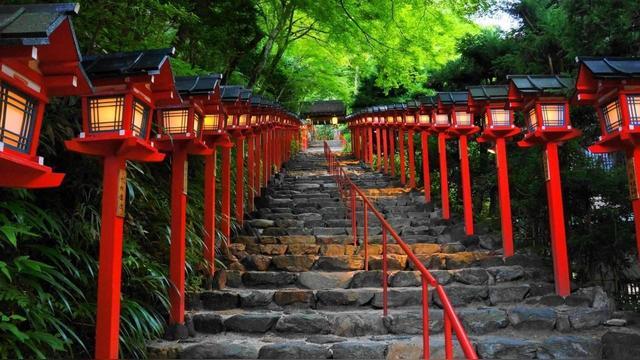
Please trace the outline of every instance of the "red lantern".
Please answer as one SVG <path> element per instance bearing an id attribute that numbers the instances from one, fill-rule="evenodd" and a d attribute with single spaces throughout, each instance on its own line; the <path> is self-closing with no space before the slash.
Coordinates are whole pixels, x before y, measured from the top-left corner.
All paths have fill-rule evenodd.
<path id="1" fill-rule="evenodd" d="M 561 296 L 568 296 L 571 290 L 570 285 L 570 277 L 566 241 L 558 151 L 559 144 L 582 134 L 579 130 L 572 128 L 569 116 L 569 105 L 565 94 L 573 88 L 572 78 L 543 75 L 509 75 L 508 108 L 523 111 L 527 122 L 527 131 L 523 140 L 517 144 L 522 147 L 529 147 L 537 145 L 544 145 L 543 159 L 544 173 L 547 190 L 553 260 L 554 264 L 556 293 Z"/>
<path id="2" fill-rule="evenodd" d="M 80 58 L 74 32 L 69 17 L 77 14 L 79 4 L 53 4 L 49 5 L 0 5 L 0 12 L 4 15 L 0 31 L 0 187 L 31 188 L 57 187 L 63 181 L 64 174 L 52 172 L 51 168 L 44 165 L 44 159 L 37 155 L 40 133 L 46 104 L 50 101 L 48 97 L 86 94 L 91 91 L 91 85 L 80 65 Z"/>
<path id="3" fill-rule="evenodd" d="M 156 104 L 156 99 L 169 99 L 177 96 L 168 59 L 174 53 L 174 49 L 161 49 L 86 57 L 83 61 L 83 67 L 95 86 L 94 94 L 82 97 L 83 111 L 83 131 L 78 138 L 65 142 L 67 149 L 84 154 L 104 157 L 101 234 L 99 262 L 96 333 L 96 358 L 117 358 L 118 352 L 122 247 L 122 236 L 126 202 L 126 161 L 160 162 L 165 158 L 149 140 L 151 116 Z"/>
<path id="4" fill-rule="evenodd" d="M 416 128 L 420 133 L 421 136 L 423 175 L 425 202 L 430 203 L 431 201 L 431 183 L 430 176 L 429 153 L 428 143 L 429 141 L 429 136 L 432 131 L 432 117 L 434 110 L 437 106 L 437 96 L 426 96 L 418 98 L 419 108 L 417 115 L 417 124 Z"/>
<path id="5" fill-rule="evenodd" d="M 640 63 L 640 58 L 621 58 L 581 57 L 577 59 L 579 66 L 576 99 L 578 103 L 591 105 L 595 107 L 601 126 L 601 135 L 597 143 L 588 148 L 591 152 L 596 153 L 624 152 L 626 157 L 629 193 L 633 208 L 638 255 L 640 258 L 640 191 L 638 187 L 640 171 L 640 78 L 638 70 Z"/>
<path id="6" fill-rule="evenodd" d="M 446 131 L 451 137 L 459 139 L 459 148 L 462 188 L 465 229 L 467 235 L 473 235 L 474 231 L 473 216 L 473 210 L 469 164 L 468 153 L 468 136 L 479 131 L 478 127 L 474 125 L 473 114 L 468 111 L 467 98 L 467 92 L 438 93 L 438 107 L 439 113 L 447 113 L 450 120 L 449 126 Z M 438 117 L 436 117 L 436 127 L 446 128 L 444 125 L 438 125 Z"/>
<path id="7" fill-rule="evenodd" d="M 408 146 L 409 168 L 409 187 L 412 189 L 416 187 L 415 161 L 414 136 L 414 131 L 418 126 L 417 122 L 419 117 L 420 103 L 414 100 L 409 102 L 405 105 L 404 122 L 404 126 L 408 131 Z"/>
<path id="8" fill-rule="evenodd" d="M 495 86 L 468 86 L 469 95 L 468 100 L 469 111 L 481 116 L 483 125 L 482 134 L 476 141 L 481 142 L 490 142 L 495 144 L 495 149 L 501 221 L 503 248 L 503 255 L 507 257 L 512 256 L 514 251 L 508 172 L 506 145 L 506 140 L 520 133 L 520 129 L 513 124 L 513 110 L 506 109 L 508 97 L 508 86 L 497 85 Z"/>

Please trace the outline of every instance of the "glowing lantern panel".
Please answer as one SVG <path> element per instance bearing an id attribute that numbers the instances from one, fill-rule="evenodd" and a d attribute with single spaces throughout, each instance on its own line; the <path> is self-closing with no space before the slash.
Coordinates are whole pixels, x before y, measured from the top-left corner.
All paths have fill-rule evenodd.
<path id="1" fill-rule="evenodd" d="M 535 131 L 538 125 L 538 121 L 535 108 L 531 108 L 528 113 L 527 118 L 528 127 L 530 131 Z"/>
<path id="2" fill-rule="evenodd" d="M 630 125 L 640 125 L 640 95 L 628 95 L 626 98 L 628 106 L 629 113 L 630 119 Z"/>
<path id="3" fill-rule="evenodd" d="M 606 129 L 607 132 L 611 132 L 617 130 L 621 126 L 621 122 L 622 118 L 620 108 L 619 101 L 616 100 L 602 107 L 602 112 L 604 117 Z"/>
<path id="4" fill-rule="evenodd" d="M 512 119 L 511 118 L 511 111 L 503 109 L 490 109 L 492 124 L 494 126 L 500 126 L 507 127 L 511 126 Z"/>
<path id="5" fill-rule="evenodd" d="M 461 126 L 471 126 L 471 114 L 466 112 L 456 112 L 456 125 Z"/>
<path id="6" fill-rule="evenodd" d="M 543 125 L 547 127 L 561 127 L 565 126 L 565 110 L 564 105 L 546 104 L 541 106 L 543 121 Z"/>
<path id="7" fill-rule="evenodd" d="M 436 125 L 449 125 L 449 118 L 448 114 L 437 114 L 436 117 Z"/>
<path id="8" fill-rule="evenodd" d="M 100 132 L 117 131 L 123 128 L 123 123 L 124 95 L 123 97 L 97 98 L 93 98 L 89 99 L 89 105 L 90 109 L 89 114 L 89 132 L 93 133 Z"/>
<path id="9" fill-rule="evenodd" d="M 37 104 L 35 100 L 30 98 L 18 91 L 11 88 L 4 84 L 0 84 L 0 141 L 10 148 L 23 153 L 28 153 L 30 149 L 31 141 L 35 120 Z"/>
<path id="10" fill-rule="evenodd" d="M 181 109 L 179 110 L 174 110 L 162 111 L 163 125 L 163 129 L 165 133 L 170 134 L 184 134 L 187 132 L 188 114 L 188 109 Z"/>

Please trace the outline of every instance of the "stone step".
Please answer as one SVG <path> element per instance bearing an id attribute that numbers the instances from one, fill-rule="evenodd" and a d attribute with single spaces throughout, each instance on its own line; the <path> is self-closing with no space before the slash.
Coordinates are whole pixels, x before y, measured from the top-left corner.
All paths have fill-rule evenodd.
<path id="1" fill-rule="evenodd" d="M 195 332 L 212 334 L 225 332 L 254 333 L 328 334 L 346 337 L 389 334 L 400 335 L 422 335 L 422 307 L 416 307 L 401 309 L 391 309 L 385 318 L 381 310 L 309 310 L 292 312 L 288 311 L 260 310 L 241 310 L 217 312 L 205 311 L 190 312 Z M 535 331 L 548 334 L 559 333 L 572 333 L 591 330 L 602 330 L 610 315 L 608 309 L 600 309 L 583 306 L 572 307 L 564 306 L 560 307 L 515 305 L 508 307 L 467 307 L 455 311 L 469 335 L 486 335 L 509 330 L 530 332 Z M 435 307 L 429 307 L 429 333 L 434 334 L 443 332 L 443 311 Z"/>
<path id="2" fill-rule="evenodd" d="M 280 334 L 257 334 L 227 333 L 225 334 L 199 334 L 193 341 L 183 342 L 156 341 L 148 346 L 148 354 L 150 358 L 166 359 L 170 358 L 197 359 L 319 359 L 414 359 L 422 358 L 422 337 L 417 336 L 379 335 L 356 337 L 343 337 L 332 335 L 315 335 L 301 334 L 284 336 Z M 430 339 L 430 353 L 433 358 L 444 358 L 444 337 L 440 334 L 434 334 Z M 463 358 L 463 353 L 454 339 L 454 352 L 455 358 Z"/>
<path id="3" fill-rule="evenodd" d="M 373 287 L 381 287 L 383 272 L 379 270 L 359 271 L 327 272 L 316 271 L 304 272 L 258 271 L 251 271 L 221 270 L 225 275 L 227 288 L 273 288 L 292 287 L 315 290 Z M 483 268 L 468 268 L 456 270 L 431 270 L 430 272 L 440 284 L 445 285 L 452 283 L 457 283 L 471 285 L 480 285 L 524 281 L 551 282 L 550 274 L 541 272 L 534 268 L 524 268 L 518 265 Z M 421 287 L 421 280 L 420 273 L 416 271 L 390 271 L 388 277 L 388 287 Z"/>
<path id="4" fill-rule="evenodd" d="M 381 308 L 383 304 L 383 290 L 379 287 L 341 288 L 315 290 L 296 287 L 287 288 L 285 283 L 281 288 L 273 289 L 245 288 L 234 288 L 206 291 L 189 295 L 190 309 L 220 310 L 244 308 L 277 309 L 295 308 L 299 309 L 332 308 Z M 443 286 L 451 304 L 457 309 L 472 304 L 479 304 L 489 306 L 499 306 L 527 301 L 533 305 L 551 303 L 558 299 L 543 297 L 554 292 L 553 284 L 546 282 L 512 282 L 487 285 L 473 285 L 454 282 Z M 388 289 L 388 307 L 419 306 L 422 302 L 422 288 L 417 286 L 403 287 L 396 286 Z M 427 301 L 441 307 L 441 299 L 430 291 Z M 578 297 L 567 302 L 558 302 L 557 305 L 588 303 L 585 299 Z M 256 280 L 249 277 L 242 281 L 251 282 Z M 283 282 L 288 281 L 293 282 L 293 279 L 279 279 Z"/>

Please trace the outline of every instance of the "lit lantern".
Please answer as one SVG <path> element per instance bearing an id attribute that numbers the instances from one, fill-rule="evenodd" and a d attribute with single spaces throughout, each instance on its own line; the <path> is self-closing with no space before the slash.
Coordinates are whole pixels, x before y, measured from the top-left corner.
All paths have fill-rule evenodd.
<path id="1" fill-rule="evenodd" d="M 429 204 L 431 201 L 431 183 L 430 176 L 429 153 L 429 149 L 428 144 L 429 140 L 429 136 L 432 130 L 432 116 L 437 106 L 437 96 L 424 96 L 418 98 L 419 106 L 419 111 L 417 115 L 418 119 L 416 128 L 420 131 L 423 167 L 423 177 L 425 201 Z"/>
<path id="2" fill-rule="evenodd" d="M 571 126 L 569 115 L 569 105 L 565 94 L 574 89 L 572 78 L 543 75 L 534 75 L 530 76 L 522 75 L 509 75 L 508 108 L 523 111 L 527 122 L 527 131 L 523 140 L 517 143 L 520 147 L 544 146 L 543 158 L 544 174 L 547 189 L 553 261 L 554 265 L 556 294 L 567 297 L 570 293 L 570 276 L 566 240 L 558 150 L 558 144 L 579 136 L 581 132 Z"/>
<path id="3" fill-rule="evenodd" d="M 489 142 L 495 144 L 495 149 L 500 210 L 503 247 L 503 255 L 507 257 L 512 256 L 514 252 L 512 223 L 509 186 L 506 141 L 521 132 L 513 123 L 513 110 L 506 109 L 508 97 L 508 86 L 499 85 L 493 86 L 468 86 L 469 95 L 468 100 L 469 110 L 481 116 L 483 125 L 482 134 L 476 141 L 481 142 Z"/>
<path id="4" fill-rule="evenodd" d="M 85 57 L 82 64 L 95 86 L 94 94 L 82 97 L 83 121 L 83 131 L 78 138 L 65 142 L 67 149 L 83 154 L 103 157 L 103 181 L 101 235 L 100 241 L 96 333 L 96 358 L 117 358 L 118 352 L 120 301 L 120 282 L 122 259 L 122 239 L 126 202 L 126 161 L 157 162 L 165 158 L 149 139 L 151 115 L 158 99 L 171 99 L 177 96 L 168 57 L 174 55 L 174 49 L 161 49 Z"/>
<path id="5" fill-rule="evenodd" d="M 209 276 L 213 277 L 215 270 L 215 243 L 216 225 L 215 221 L 216 215 L 216 168 L 217 146 L 229 142 L 228 137 L 224 131 L 225 117 L 220 101 L 220 83 L 222 79 L 222 74 L 212 74 L 208 75 L 179 77 L 175 78 L 176 88 L 183 99 L 198 105 L 202 112 L 200 113 L 201 121 L 198 138 L 211 150 L 205 154 L 204 199 L 204 215 L 203 219 L 204 227 L 204 257 L 207 262 L 207 268 Z M 226 193 L 223 191 L 223 198 Z M 230 194 L 230 190 L 226 191 Z"/>
<path id="6" fill-rule="evenodd" d="M 630 199 L 633 207 L 638 256 L 640 256 L 640 191 L 638 185 L 640 178 L 640 107 L 640 58 L 621 58 L 581 57 L 577 59 L 579 65 L 579 69 L 576 87 L 576 98 L 579 104 L 588 104 L 595 107 L 601 126 L 601 135 L 597 143 L 588 148 L 591 152 L 596 153 L 625 152 L 626 160 Z"/>
<path id="7" fill-rule="evenodd" d="M 450 218 L 449 194 L 448 177 L 448 168 L 446 152 L 446 140 L 450 138 L 448 131 L 451 124 L 449 112 L 440 106 L 439 106 L 441 96 L 445 96 L 448 100 L 450 97 L 444 93 L 438 93 L 436 100 L 436 105 L 434 106 L 431 118 L 432 120 L 431 131 L 437 135 L 439 156 L 440 179 L 441 197 L 442 218 L 446 220 Z"/>
<path id="8" fill-rule="evenodd" d="M 467 96 L 467 92 L 450 92 L 448 93 L 440 93 L 438 105 L 440 112 L 447 112 L 451 121 L 450 127 L 448 128 L 447 132 L 451 137 L 459 139 L 459 148 L 462 189 L 464 219 L 465 221 L 465 231 L 468 236 L 473 235 L 474 231 L 473 216 L 473 209 L 471 189 L 471 178 L 469 166 L 468 151 L 468 136 L 479 131 L 478 127 L 474 125 L 473 114 L 468 111 Z"/>
<path id="9" fill-rule="evenodd" d="M 171 204 L 170 285 L 169 289 L 170 311 L 169 325 L 165 337 L 174 340 L 188 337 L 188 331 L 185 322 L 185 289 L 186 225 L 188 163 L 188 154 L 208 156 L 213 153 L 213 149 L 207 147 L 202 138 L 202 129 L 204 116 L 203 101 L 202 97 L 194 97 L 183 91 L 184 98 L 174 94 L 177 88 L 165 98 L 156 98 L 157 110 L 156 109 L 157 131 L 156 143 L 159 149 L 172 155 L 171 168 Z M 212 93 L 215 89 L 207 89 Z"/>
<path id="10" fill-rule="evenodd" d="M 408 129 L 408 146 L 409 168 L 409 188 L 416 188 L 415 160 L 414 137 L 414 131 L 418 125 L 417 122 L 417 118 L 419 117 L 420 107 L 420 102 L 413 100 L 408 102 L 405 106 L 406 109 L 404 113 L 404 127 Z"/>
<path id="11" fill-rule="evenodd" d="M 226 129 L 235 140 L 236 150 L 236 179 L 235 183 L 236 193 L 236 221 L 242 226 L 244 218 L 244 144 L 245 136 L 249 127 L 249 123 L 251 103 L 251 91 L 238 86 L 222 86 L 222 104 L 227 115 L 231 117 L 231 121 L 228 121 Z"/>
<path id="12" fill-rule="evenodd" d="M 42 188 L 59 186 L 65 174 L 51 172 L 51 168 L 44 165 L 44 159 L 37 155 L 40 133 L 46 105 L 49 101 L 49 97 L 87 94 L 91 89 L 91 84 L 82 70 L 75 36 L 69 17 L 77 14 L 79 4 L 53 4 L 49 5 L 0 5 L 0 78 L 0 187 L 27 188 Z"/>

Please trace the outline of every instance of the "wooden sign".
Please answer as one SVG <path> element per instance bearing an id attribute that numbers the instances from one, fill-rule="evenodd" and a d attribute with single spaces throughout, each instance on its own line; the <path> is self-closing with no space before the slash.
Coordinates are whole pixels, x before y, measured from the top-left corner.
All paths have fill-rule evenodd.
<path id="1" fill-rule="evenodd" d="M 117 199 L 116 216 L 121 217 L 125 217 L 126 201 L 126 193 L 127 189 L 126 174 L 126 169 L 120 169 L 118 176 L 118 186 Z"/>
<path id="2" fill-rule="evenodd" d="M 183 194 L 186 195 L 187 195 L 188 183 L 188 161 L 185 161 L 184 165 L 183 182 Z"/>
<path id="3" fill-rule="evenodd" d="M 544 150 L 543 153 L 543 165 L 545 181 L 549 181 L 551 176 L 550 175 L 550 169 L 548 155 L 547 150 Z"/>
<path id="4" fill-rule="evenodd" d="M 631 157 L 626 159 L 626 165 L 628 178 L 629 190 L 630 199 L 635 200 L 640 198 L 640 194 L 638 192 L 638 186 L 637 188 L 635 169 L 634 163 L 634 159 L 635 158 Z"/>

